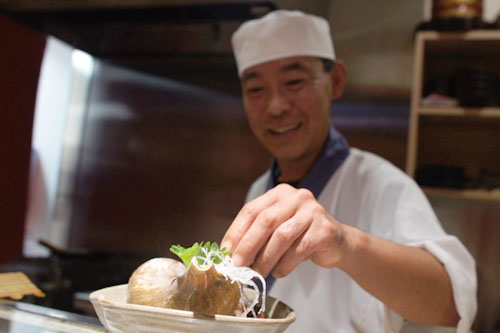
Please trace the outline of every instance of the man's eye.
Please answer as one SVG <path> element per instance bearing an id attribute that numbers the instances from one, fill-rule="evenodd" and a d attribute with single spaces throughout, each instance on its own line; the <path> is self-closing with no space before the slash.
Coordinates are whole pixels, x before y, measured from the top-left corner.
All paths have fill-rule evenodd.
<path id="1" fill-rule="evenodd" d="M 286 82 L 286 85 L 289 87 L 297 87 L 301 85 L 304 81 L 303 79 L 294 79 L 296 80 L 291 80 Z"/>
<path id="2" fill-rule="evenodd" d="M 264 88 L 258 87 L 252 87 L 254 88 L 249 88 L 246 90 L 247 94 L 252 95 L 256 95 L 264 90 L 262 89 Z"/>

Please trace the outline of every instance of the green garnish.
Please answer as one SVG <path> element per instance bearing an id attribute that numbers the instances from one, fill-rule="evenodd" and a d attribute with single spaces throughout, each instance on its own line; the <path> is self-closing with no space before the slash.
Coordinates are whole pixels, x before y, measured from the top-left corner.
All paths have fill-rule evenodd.
<path id="1" fill-rule="evenodd" d="M 202 250 L 203 247 L 207 253 L 211 253 L 210 259 L 213 263 L 218 264 L 221 262 L 221 257 L 229 256 L 230 251 L 225 248 L 219 249 L 217 242 L 199 242 L 201 243 L 196 242 L 189 248 L 185 248 L 179 245 L 171 245 L 170 251 L 175 254 L 181 258 L 185 266 L 188 267 L 194 257 L 199 257 L 199 265 L 204 261 L 200 258 L 206 258 L 206 254 Z"/>

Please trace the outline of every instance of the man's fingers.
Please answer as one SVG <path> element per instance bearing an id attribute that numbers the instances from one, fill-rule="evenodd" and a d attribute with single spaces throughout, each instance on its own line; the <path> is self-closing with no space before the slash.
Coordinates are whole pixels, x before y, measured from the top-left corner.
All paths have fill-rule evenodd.
<path id="1" fill-rule="evenodd" d="M 283 277 L 289 274 L 304 260 L 311 259 L 316 264 L 322 267 L 329 268 L 335 267 L 345 256 L 346 251 L 341 228 L 339 228 L 340 224 L 336 223 L 328 218 L 316 219 L 313 218 L 314 222 L 312 222 L 308 228 L 293 244 L 285 254 L 281 257 L 274 270 L 273 274 L 277 277 Z"/>
<path id="2" fill-rule="evenodd" d="M 290 218 L 285 222 L 277 227 L 272 234 L 267 243 L 261 251 L 253 263 L 252 267 L 266 277 L 283 255 L 292 245 L 307 229 L 311 223 L 311 219 L 306 216 L 301 216 L 299 213 Z"/>
<path id="3" fill-rule="evenodd" d="M 310 238 L 310 230 L 308 230 L 299 237 L 292 245 L 288 250 L 281 258 L 274 268 L 273 275 L 279 278 L 284 277 L 291 273 L 301 262 L 307 260 L 314 250 L 313 247 L 314 242 Z"/>
<path id="4" fill-rule="evenodd" d="M 306 244 L 310 244 L 307 239 L 308 230 L 298 238 L 284 254 L 280 259 L 274 268 L 273 275 L 278 278 L 284 277 L 291 273 L 301 262 L 307 260 L 311 253 L 312 253 L 312 249 Z"/>
<path id="5" fill-rule="evenodd" d="M 297 215 L 295 219 L 287 223 L 290 218 L 298 213 L 297 208 L 306 206 L 314 197 L 310 191 L 303 189 L 297 190 L 285 183 L 277 186 L 258 198 L 246 204 L 238 214 L 221 242 L 221 246 L 232 250 L 232 259 L 236 266 L 249 266 L 253 263 L 265 275 L 279 259 L 282 254 L 289 248 L 296 238 L 300 236 L 311 222 L 309 214 L 303 216 Z"/>
<path id="6" fill-rule="evenodd" d="M 265 196 L 261 196 L 245 204 L 239 212 L 229 228 L 226 232 L 221 243 L 221 247 L 229 250 L 233 250 L 237 248 L 241 239 L 245 234 L 252 224 L 259 213 L 268 206 L 273 204 L 274 200 Z"/>
<path id="7" fill-rule="evenodd" d="M 250 226 L 238 244 L 234 249 L 233 256 L 233 262 L 237 265 L 249 266 L 254 260 L 257 255 L 263 248 L 270 238 L 273 233 L 282 223 L 290 218 L 295 212 L 295 206 L 282 201 L 279 201 L 263 210 L 255 217 L 254 221 Z"/>

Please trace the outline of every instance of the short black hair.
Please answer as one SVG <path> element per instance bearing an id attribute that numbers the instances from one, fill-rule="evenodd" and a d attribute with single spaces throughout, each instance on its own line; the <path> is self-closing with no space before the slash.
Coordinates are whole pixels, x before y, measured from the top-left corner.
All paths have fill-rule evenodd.
<path id="1" fill-rule="evenodd" d="M 333 67 L 335 63 L 334 60 L 323 58 L 321 58 L 325 72 L 330 72 Z"/>

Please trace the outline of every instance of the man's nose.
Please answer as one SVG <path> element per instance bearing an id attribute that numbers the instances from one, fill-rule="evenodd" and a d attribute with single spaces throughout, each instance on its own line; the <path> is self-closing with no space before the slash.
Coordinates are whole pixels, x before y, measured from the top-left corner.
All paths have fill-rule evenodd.
<path id="1" fill-rule="evenodd" d="M 286 96 L 278 89 L 274 89 L 271 94 L 269 103 L 268 108 L 268 113 L 274 116 L 279 116 L 284 113 L 288 111 L 290 107 L 290 103 Z"/>

